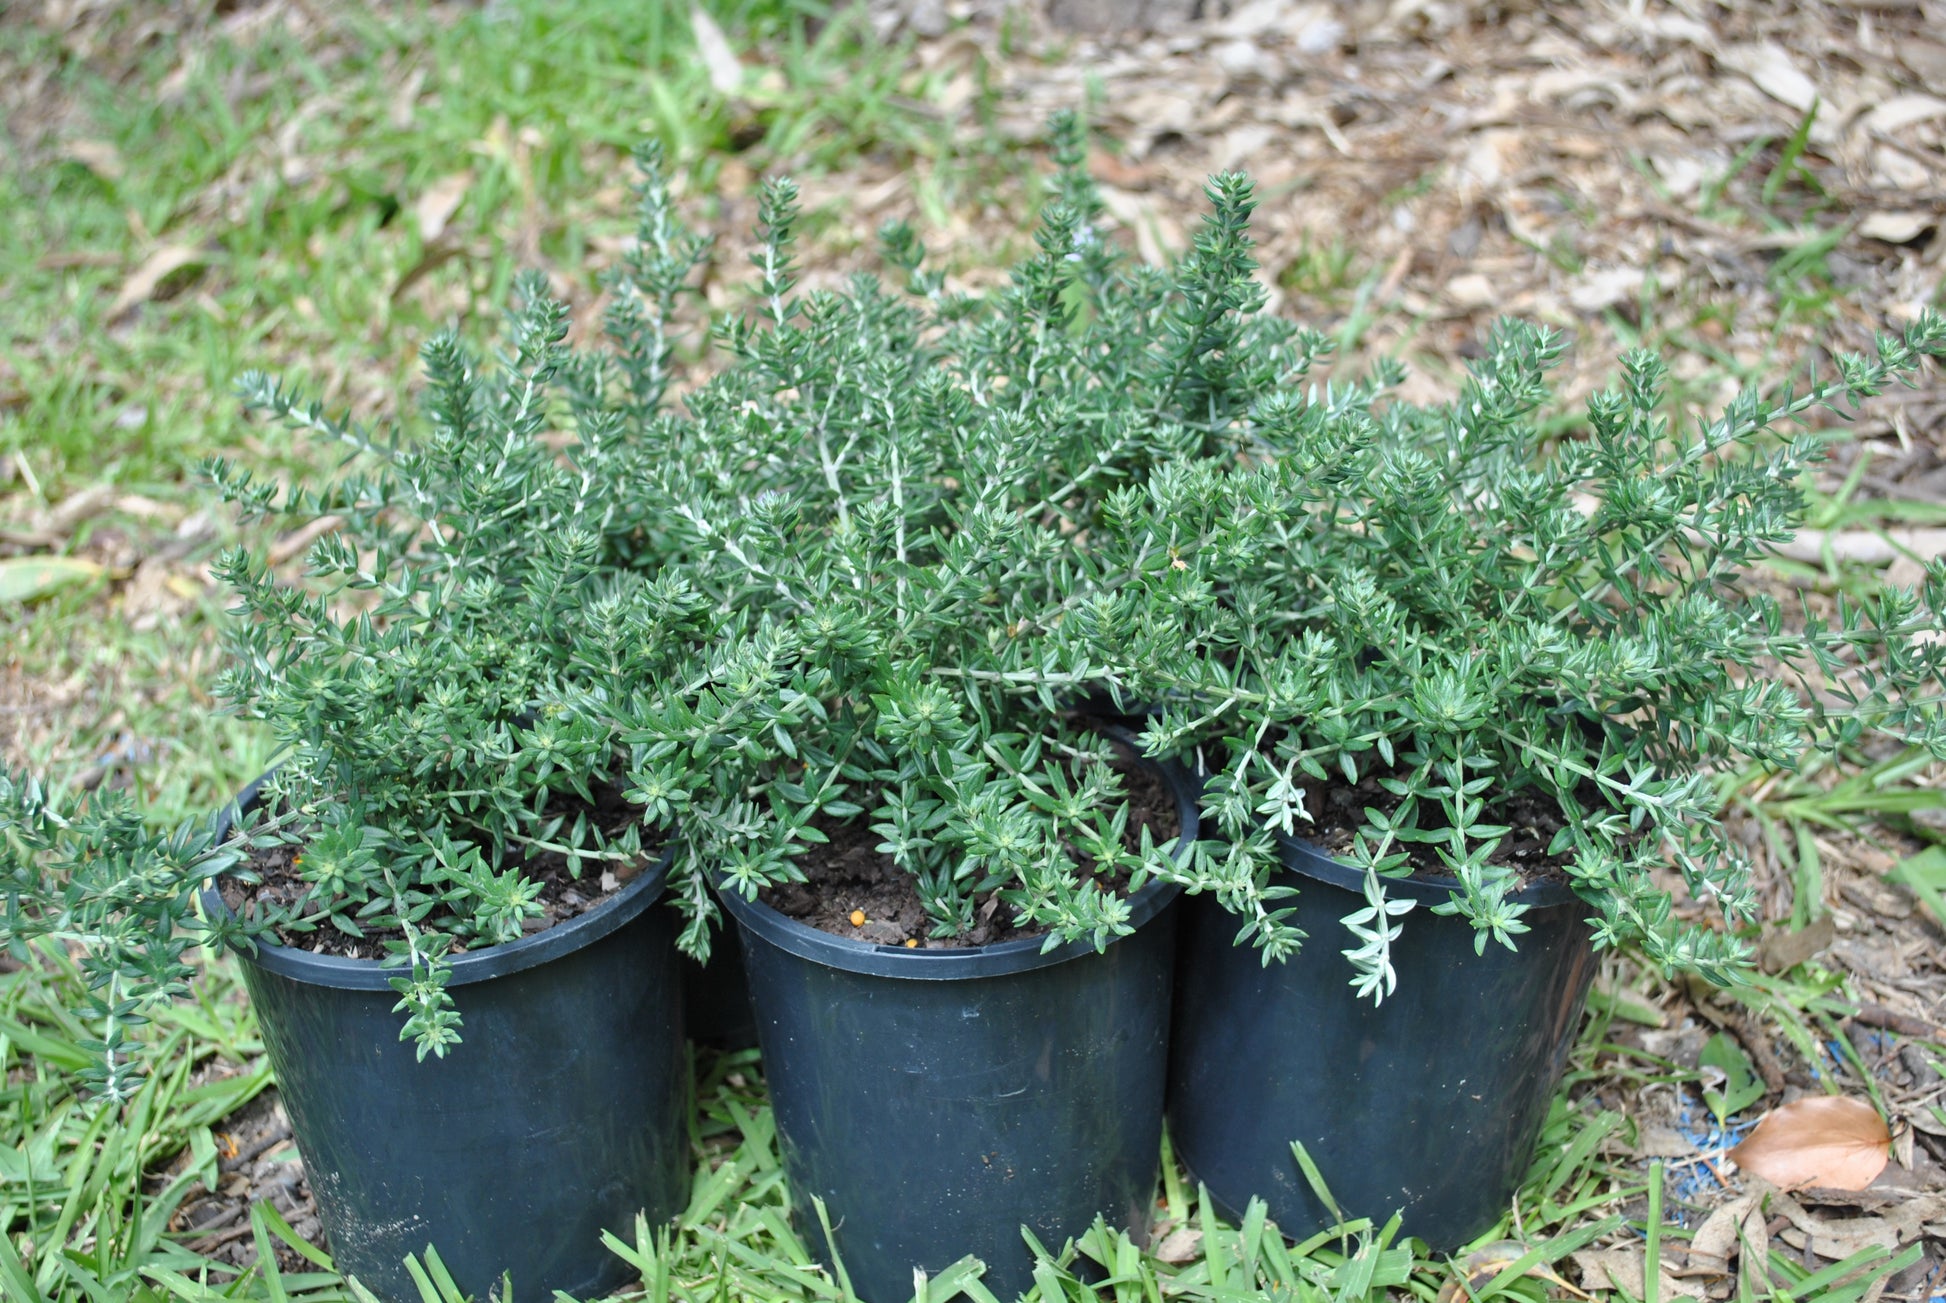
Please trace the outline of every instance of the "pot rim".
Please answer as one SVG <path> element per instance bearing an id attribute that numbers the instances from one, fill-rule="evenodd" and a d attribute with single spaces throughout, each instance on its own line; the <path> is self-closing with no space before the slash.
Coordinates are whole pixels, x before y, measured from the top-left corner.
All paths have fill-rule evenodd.
<path id="1" fill-rule="evenodd" d="M 938 949 L 908 948 L 833 935 L 791 918 L 758 900 L 747 900 L 735 890 L 721 890 L 718 897 L 739 923 L 766 941 L 791 954 L 841 971 L 906 980 L 952 981 L 1021 973 L 1100 953 L 1089 938 L 1078 938 L 1045 950 L 1046 933 L 986 945 Z M 1200 831 L 1197 782 L 1189 770 L 1176 761 L 1144 758 L 1125 730 L 1103 728 L 1101 733 L 1133 751 L 1136 762 L 1157 770 L 1175 798 L 1179 822 L 1176 857 L 1179 864 L 1185 860 Z M 1182 884 L 1155 879 L 1129 897 L 1131 930 L 1158 916 L 1183 890 Z M 1122 937 L 1111 936 L 1105 944 L 1112 945 Z"/>
<path id="2" fill-rule="evenodd" d="M 951 981 L 1022 973 L 1099 953 L 1089 938 L 1078 938 L 1043 952 L 1046 935 L 1030 936 L 987 945 L 928 950 L 861 941 L 830 934 L 786 916 L 760 901 L 747 901 L 735 892 L 726 892 L 722 902 L 739 923 L 764 940 L 793 955 L 831 968 L 872 976 L 921 981 Z M 1161 912 L 1182 890 L 1181 884 L 1155 880 L 1130 897 L 1132 928 L 1138 928 Z M 1107 946 L 1123 938 L 1110 936 Z"/>
<path id="3" fill-rule="evenodd" d="M 1307 878 L 1362 893 L 1365 871 L 1337 859 L 1312 841 L 1274 832 L 1283 868 Z M 1388 889 L 1422 903 L 1439 904 L 1459 889 L 1458 879 L 1445 873 L 1416 872 L 1402 877 L 1384 879 Z M 1540 878 L 1508 896 L 1509 901 L 1531 907 L 1551 908 L 1582 899 L 1568 882 Z M 1131 704 L 1121 717 L 1135 720 L 1159 710 L 1154 703 Z M 1104 731 L 1133 742 L 1133 733 L 1117 728 Z M 1109 709 L 1114 705 L 1099 692 L 1090 701 Z"/>
<path id="4" fill-rule="evenodd" d="M 511 942 L 451 955 L 448 988 L 515 974 L 589 946 L 634 920 L 661 897 L 675 854 L 675 840 L 671 837 L 658 860 L 591 910 Z M 392 992 L 391 980 L 410 973 L 409 967 L 376 960 L 319 954 L 258 936 L 245 945 L 231 947 L 247 962 L 289 980 L 336 989 Z M 212 878 L 199 893 L 206 917 L 234 917 Z M 227 836 L 232 810 L 246 809 L 254 802 L 267 774 L 250 783 L 222 815 L 218 837 Z"/>
<path id="5" fill-rule="evenodd" d="M 1365 870 L 1335 858 L 1315 843 L 1276 833 L 1281 863 L 1286 870 L 1315 881 L 1354 892 L 1363 892 Z M 1387 892 L 1425 904 L 1440 904 L 1459 890 L 1458 880 L 1450 875 L 1420 872 L 1401 877 L 1381 877 Z M 1507 895 L 1507 901 L 1529 907 L 1551 908 L 1581 901 L 1569 882 L 1540 878 Z"/>

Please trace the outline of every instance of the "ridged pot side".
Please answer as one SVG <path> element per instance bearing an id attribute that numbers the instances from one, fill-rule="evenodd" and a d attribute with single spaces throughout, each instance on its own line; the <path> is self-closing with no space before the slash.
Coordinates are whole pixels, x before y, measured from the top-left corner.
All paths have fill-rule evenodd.
<path id="1" fill-rule="evenodd" d="M 1399 987 L 1378 1006 L 1354 993 L 1340 943 L 1343 917 L 1362 907 L 1361 874 L 1306 843 L 1284 842 L 1286 881 L 1298 889 L 1292 922 L 1310 936 L 1296 958 L 1266 967 L 1254 947 L 1233 945 L 1238 921 L 1205 898 L 1185 902 L 1170 1077 L 1169 1125 L 1176 1154 L 1231 1216 L 1260 1196 L 1283 1234 L 1301 1238 L 1334 1222 L 1297 1165 L 1291 1142 L 1302 1141 L 1344 1215 L 1383 1221 L 1402 1211 L 1404 1231 L 1445 1252 L 1478 1236 L 1504 1215 L 1527 1167 L 1576 1033 L 1595 966 L 1587 908 L 1563 883 L 1537 882 L 1515 898 L 1529 907 L 1515 953 L 1493 942 L 1476 955 L 1474 930 L 1465 920 L 1430 913 L 1453 890 L 1446 880 L 1419 878 L 1388 884 L 1389 895 L 1417 901 L 1392 952 Z"/>

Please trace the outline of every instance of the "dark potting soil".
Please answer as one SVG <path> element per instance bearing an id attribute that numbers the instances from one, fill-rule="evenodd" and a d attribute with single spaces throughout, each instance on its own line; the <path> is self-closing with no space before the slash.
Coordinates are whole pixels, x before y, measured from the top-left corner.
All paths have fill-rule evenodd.
<path id="1" fill-rule="evenodd" d="M 644 836 L 646 850 L 636 864 L 584 862 L 583 876 L 573 876 L 566 856 L 556 852 L 510 853 L 497 869 L 519 866 L 524 876 L 542 883 L 537 902 L 542 912 L 526 921 L 524 931 L 528 936 L 587 913 L 630 882 L 658 858 L 658 836 Z M 303 899 L 313 888 L 300 871 L 303 847 L 285 844 L 251 852 L 249 865 L 261 880 L 250 884 L 226 876 L 218 884 L 223 901 L 239 918 L 265 907 L 296 907 L 299 920 L 317 912 Z M 400 928 L 369 926 L 366 920 L 357 920 L 364 937 L 352 936 L 322 918 L 311 931 L 274 927 L 271 934 L 279 944 L 317 954 L 349 958 L 379 959 L 388 956 L 386 942 L 405 939 Z M 593 823 L 611 837 L 641 817 L 640 808 L 626 801 L 617 787 L 594 787 Z M 572 816 L 581 805 L 577 797 L 560 797 L 550 806 L 548 814 Z M 423 924 L 429 930 L 444 931 L 454 916 L 437 910 Z M 451 953 L 465 953 L 465 947 L 456 945 Z"/>
<path id="2" fill-rule="evenodd" d="M 1489 799 L 1480 821 L 1510 828 L 1487 859 L 1490 864 L 1510 866 L 1522 882 L 1565 881 L 1572 854 L 1550 856 L 1546 850 L 1565 821 L 1555 801 L 1540 792 L 1519 791 Z M 1366 775 L 1355 785 L 1336 780 L 1306 783 L 1306 807 L 1315 822 L 1299 829 L 1298 836 L 1339 857 L 1349 852 L 1368 806 L 1389 814 L 1401 800 L 1379 784 L 1377 775 Z M 1437 853 L 1444 843 L 1406 842 L 1397 845 L 1408 854 L 1413 872 L 1439 876 L 1451 876 Z M 1439 807 L 1421 800 L 1417 819 L 1422 830 L 1430 831 L 1448 826 Z"/>
<path id="3" fill-rule="evenodd" d="M 759 898 L 780 913 L 825 932 L 879 944 L 901 946 L 912 940 L 925 949 L 967 948 L 1044 935 L 1044 927 L 1019 927 L 997 893 L 990 893 L 977 909 L 975 928 L 958 937 L 931 937 L 933 923 L 920 902 L 914 878 L 876 848 L 882 837 L 871 830 L 869 816 L 816 823 L 831 841 L 801 862 L 809 880 L 766 889 Z M 1139 846 L 1143 828 L 1147 828 L 1158 845 L 1176 836 L 1181 828 L 1174 794 L 1161 777 L 1146 767 L 1118 765 L 1131 813 L 1123 843 L 1132 850 Z M 1104 889 L 1127 895 L 1126 874 L 1098 878 Z M 862 925 L 852 922 L 854 911 L 864 917 Z"/>

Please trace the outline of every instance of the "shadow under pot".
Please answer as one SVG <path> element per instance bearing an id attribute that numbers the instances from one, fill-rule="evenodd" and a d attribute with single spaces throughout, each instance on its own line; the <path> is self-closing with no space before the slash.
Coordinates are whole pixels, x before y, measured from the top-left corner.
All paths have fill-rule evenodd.
<path id="1" fill-rule="evenodd" d="M 692 1042 L 726 1051 L 744 1050 L 757 1045 L 757 1036 L 738 929 L 726 919 L 712 931 L 710 957 L 702 964 L 684 954 L 678 963 L 682 971 L 684 1018 L 687 1034 Z"/>
<path id="2" fill-rule="evenodd" d="M 514 942 L 458 955 L 448 984 L 463 1020 L 461 1044 L 422 1062 L 401 1033 L 391 982 L 403 970 L 374 961 L 321 955 L 260 940 L 237 955 L 337 1268 L 389 1303 L 418 1303 L 404 1259 L 434 1247 L 463 1293 L 484 1299 L 507 1272 L 518 1296 L 596 1295 L 634 1278 L 630 1267 L 600 1242 L 603 1230 L 625 1231 L 642 1212 L 654 1223 L 678 1216 L 689 1194 L 688 1068 L 682 1034 L 674 918 L 658 907 L 672 855 L 668 855 L 587 913 Z M 202 896 L 211 918 L 229 913 L 214 884 Z M 240 798 L 246 809 L 257 796 L 254 783 Z"/>
<path id="3" fill-rule="evenodd" d="M 908 949 L 827 934 L 729 891 L 722 899 L 741 929 L 764 1066 L 797 1226 L 827 1267 L 837 1255 L 857 1296 L 869 1303 L 898 1303 L 913 1297 L 915 1268 L 932 1274 L 970 1254 L 987 1264 L 983 1284 L 1003 1299 L 1031 1288 L 1034 1259 L 1022 1236 L 1023 1225 L 1051 1252 L 1087 1231 L 1098 1215 L 1139 1235 L 1146 1232 L 1158 1173 L 1178 886 L 1153 881 L 1131 897 L 1133 931 L 1098 951 L 1085 939 L 1042 953 L 1043 936 L 957 949 Z M 1174 765 L 1161 767 L 1176 804 L 1185 848 L 1198 832 L 1191 778 Z M 822 1199 L 832 1231 L 825 1238 L 812 1198 Z"/>
<path id="4" fill-rule="evenodd" d="M 1364 907 L 1362 873 L 1306 843 L 1280 838 L 1286 885 L 1298 888 L 1290 921 L 1310 937 L 1292 960 L 1266 966 L 1253 944 L 1233 945 L 1240 922 L 1205 896 L 1185 901 L 1169 1089 L 1170 1132 L 1176 1155 L 1233 1220 L 1256 1197 L 1285 1236 L 1301 1238 L 1335 1224 L 1298 1167 L 1291 1142 L 1302 1141 L 1344 1216 L 1383 1222 L 1401 1212 L 1404 1230 L 1442 1253 L 1469 1242 L 1504 1216 L 1526 1170 L 1575 1036 L 1595 965 L 1587 908 L 1563 882 L 1535 882 L 1510 898 L 1529 906 L 1515 952 L 1493 942 L 1476 955 L 1474 930 L 1464 918 L 1433 915 L 1430 908 L 1452 896 L 1452 880 L 1427 876 L 1387 882 L 1388 896 L 1416 902 L 1392 951 L 1398 989 L 1377 1006 L 1354 992 L 1339 938 L 1344 916 Z"/>

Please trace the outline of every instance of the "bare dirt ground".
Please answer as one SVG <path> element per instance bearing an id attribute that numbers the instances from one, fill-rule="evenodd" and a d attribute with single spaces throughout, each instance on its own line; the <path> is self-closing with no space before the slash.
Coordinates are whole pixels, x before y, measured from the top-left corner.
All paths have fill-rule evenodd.
<path id="1" fill-rule="evenodd" d="M 256 1261 L 258 1250 L 249 1213 L 252 1202 L 267 1201 L 300 1237 L 322 1244 L 322 1228 L 286 1114 L 273 1087 L 230 1116 L 216 1133 L 218 1178 L 214 1186 L 199 1186 L 177 1207 L 169 1226 L 189 1248 L 213 1261 L 245 1269 Z M 278 1252 L 280 1268 L 287 1271 L 309 1270 L 302 1258 L 279 1241 L 271 1241 Z M 169 1167 L 149 1179 L 151 1192 L 173 1176 L 190 1160 L 185 1149 Z"/>

